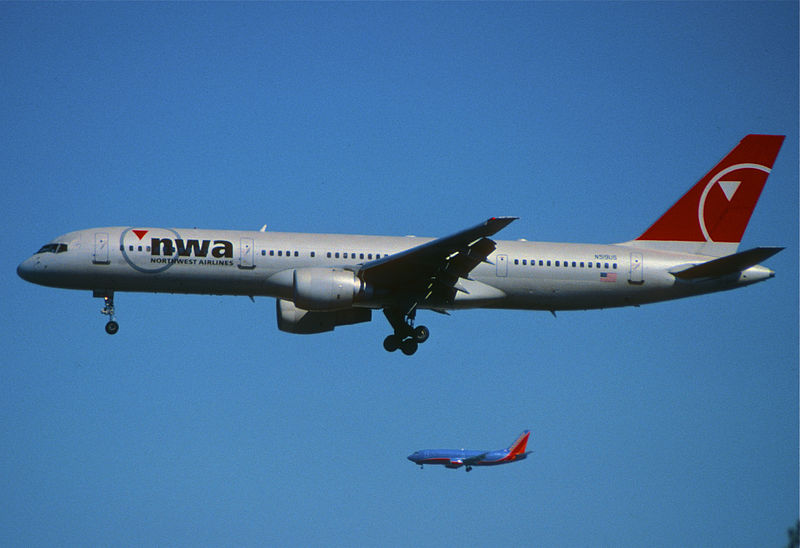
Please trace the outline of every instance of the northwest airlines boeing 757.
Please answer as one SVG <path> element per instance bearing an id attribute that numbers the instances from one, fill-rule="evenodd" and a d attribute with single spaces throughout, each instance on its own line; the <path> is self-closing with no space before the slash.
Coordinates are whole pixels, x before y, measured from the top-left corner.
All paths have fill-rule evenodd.
<path id="1" fill-rule="evenodd" d="M 21 278 L 45 286 L 93 291 L 94 296 L 104 299 L 107 333 L 116 334 L 114 294 L 123 291 L 263 296 L 276 298 L 278 329 L 297 334 L 322 333 L 340 326 L 370 321 L 374 310 L 382 310 L 394 331 L 384 341 L 384 349 L 412 355 L 429 336 L 428 328 L 414 323 L 418 309 L 441 312 L 469 308 L 496 308 L 552 311 L 608 308 L 637 305 L 738 288 L 771 278 L 775 272 L 758 264 L 784 248 L 760 247 L 738 252 L 739 243 L 783 141 L 783 136 L 749 135 L 637 239 L 617 244 L 556 243 L 494 240 L 493 236 L 517 217 L 493 217 L 473 227 L 442 238 L 428 238 L 217 230 L 180 229 L 133 226 L 95 228 L 68 233 L 49 242 L 16 269 Z"/>
<path id="2" fill-rule="evenodd" d="M 525 451 L 530 433 L 526 429 L 515 442 L 507 449 L 484 451 L 479 450 L 431 449 L 417 451 L 406 458 L 422 468 L 424 464 L 439 464 L 449 468 L 458 468 L 464 465 L 467 472 L 471 471 L 472 466 L 490 466 L 504 464 L 525 459 L 530 452 Z"/>

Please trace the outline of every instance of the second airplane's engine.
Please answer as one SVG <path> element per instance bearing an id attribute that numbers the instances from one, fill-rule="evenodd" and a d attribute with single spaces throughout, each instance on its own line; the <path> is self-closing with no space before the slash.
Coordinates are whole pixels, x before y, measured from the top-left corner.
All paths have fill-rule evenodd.
<path id="1" fill-rule="evenodd" d="M 364 284 L 352 271 L 333 268 L 302 268 L 294 271 L 293 278 L 293 301 L 298 308 L 313 311 L 328 311 L 349 309 L 357 299 L 367 297 Z"/>

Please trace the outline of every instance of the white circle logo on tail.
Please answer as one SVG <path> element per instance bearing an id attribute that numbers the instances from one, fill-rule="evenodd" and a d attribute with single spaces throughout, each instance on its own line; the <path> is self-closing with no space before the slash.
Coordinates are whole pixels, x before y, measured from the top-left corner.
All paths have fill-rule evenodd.
<path id="1" fill-rule="evenodd" d="M 701 195 L 698 206 L 698 219 L 702 233 L 707 242 L 713 242 L 706 225 L 704 212 L 707 198 L 709 193 L 715 184 L 719 184 L 722 191 L 729 204 L 740 187 L 742 181 L 737 177 L 722 179 L 735 171 L 746 169 L 754 169 L 769 174 L 771 170 L 765 166 L 757 164 L 745 163 L 727 167 L 718 173 L 708 182 Z"/>

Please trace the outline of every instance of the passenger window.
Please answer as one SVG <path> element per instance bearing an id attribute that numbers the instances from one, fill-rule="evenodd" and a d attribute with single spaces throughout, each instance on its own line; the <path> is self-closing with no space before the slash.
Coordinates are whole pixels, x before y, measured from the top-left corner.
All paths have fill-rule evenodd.
<path id="1" fill-rule="evenodd" d="M 613 263 L 613 269 L 617 269 L 617 263 Z"/>
<path id="2" fill-rule="evenodd" d="M 339 252 L 335 252 L 335 258 L 339 259 L 338 258 L 340 257 L 340 253 Z"/>
<path id="3" fill-rule="evenodd" d="M 609 269 L 609 263 L 605 263 L 604 266 L 605 269 Z"/>
<path id="4" fill-rule="evenodd" d="M 348 258 L 348 253 L 346 252 L 343 253 L 343 258 L 346 259 Z"/>
<path id="5" fill-rule="evenodd" d="M 315 256 L 315 252 L 313 251 L 310 252 L 310 257 L 314 258 Z"/>
<path id="6" fill-rule="evenodd" d="M 560 261 L 555 261 L 555 265 L 556 267 L 560 266 Z"/>
<path id="7" fill-rule="evenodd" d="M 543 260 L 539 260 L 539 266 L 543 266 Z"/>
<path id="8" fill-rule="evenodd" d="M 547 260 L 546 264 L 548 267 L 551 266 L 551 261 L 549 260 Z"/>
<path id="9" fill-rule="evenodd" d="M 514 259 L 514 263 L 515 265 L 519 265 L 519 261 L 518 259 Z"/>
<path id="10" fill-rule="evenodd" d="M 372 260 L 372 253 L 369 253 L 368 255 L 368 259 L 371 260 Z"/>
<path id="11" fill-rule="evenodd" d="M 523 266 L 526 266 L 527 265 L 527 261 L 528 260 L 524 259 L 522 261 Z"/>
<path id="12" fill-rule="evenodd" d="M 588 268 L 592 268 L 593 263 L 589 262 L 587 264 Z"/>
<path id="13" fill-rule="evenodd" d="M 298 251 L 294 251 L 294 255 L 295 257 L 299 257 L 299 253 Z"/>
<path id="14" fill-rule="evenodd" d="M 279 257 L 283 256 L 282 255 L 282 251 L 281 250 L 277 250 L 279 251 L 277 252 Z"/>
<path id="15" fill-rule="evenodd" d="M 129 245 L 129 251 L 133 251 L 134 250 L 134 246 L 133 245 Z"/>
<path id="16" fill-rule="evenodd" d="M 580 262 L 580 268 L 584 268 L 585 265 L 584 262 Z"/>
<path id="17" fill-rule="evenodd" d="M 601 265 L 598 261 L 596 264 L 596 268 L 599 268 L 597 269 L 601 268 Z"/>
<path id="18" fill-rule="evenodd" d="M 140 246 L 142 245 L 138 246 L 138 251 L 141 252 L 142 250 L 142 246 Z"/>
<path id="19" fill-rule="evenodd" d="M 327 252 L 326 254 L 327 258 L 331 258 L 332 255 L 331 252 Z"/>
<path id="20" fill-rule="evenodd" d="M 572 262 L 572 267 L 576 267 L 577 266 L 575 261 Z"/>

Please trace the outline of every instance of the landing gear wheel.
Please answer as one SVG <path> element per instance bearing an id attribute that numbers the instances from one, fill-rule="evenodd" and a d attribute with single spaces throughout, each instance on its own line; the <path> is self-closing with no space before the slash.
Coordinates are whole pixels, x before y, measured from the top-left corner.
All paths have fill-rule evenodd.
<path id="1" fill-rule="evenodd" d="M 108 321 L 105 327 L 105 331 L 110 335 L 116 334 L 119 329 L 119 324 L 114 319 L 115 314 L 114 301 L 114 293 L 111 291 L 105 291 L 95 290 L 93 294 L 94 297 L 104 298 L 104 306 L 100 313 L 108 317 Z"/>
<path id="2" fill-rule="evenodd" d="M 430 332 L 426 326 L 420 325 L 415 328 L 413 332 L 413 337 L 416 342 L 421 344 L 425 342 L 429 338 Z"/>
<path id="3" fill-rule="evenodd" d="M 409 356 L 414 354 L 418 350 L 418 345 L 417 341 L 412 338 L 404 340 L 401 344 L 400 348 L 403 353 L 404 354 Z"/>
<path id="4" fill-rule="evenodd" d="M 388 351 L 392 352 L 399 348 L 406 355 L 412 355 L 417 351 L 418 345 L 425 342 L 430 337 L 430 332 L 426 326 L 421 326 L 414 327 L 414 319 L 416 315 L 416 302 L 412 306 L 405 308 L 400 308 L 394 307 L 384 308 L 383 312 L 395 332 L 384 339 L 384 348 Z"/>
<path id="5" fill-rule="evenodd" d="M 389 352 L 393 352 L 397 350 L 400 346 L 402 341 L 397 335 L 388 335 L 384 340 L 383 345 L 385 350 Z"/>

